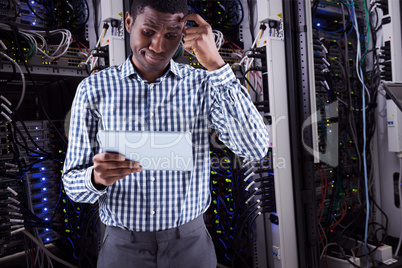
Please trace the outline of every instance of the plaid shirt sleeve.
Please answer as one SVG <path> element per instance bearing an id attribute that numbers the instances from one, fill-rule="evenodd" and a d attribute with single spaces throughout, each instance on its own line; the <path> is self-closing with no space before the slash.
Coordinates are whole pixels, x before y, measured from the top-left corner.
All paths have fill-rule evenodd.
<path id="1" fill-rule="evenodd" d="M 100 191 L 93 186 L 91 179 L 93 164 L 92 159 L 98 150 L 98 144 L 96 141 L 97 128 L 99 119 L 88 98 L 88 78 L 78 86 L 76 95 L 72 104 L 70 121 L 68 149 L 64 165 L 63 182 L 66 192 L 71 199 L 76 202 L 94 203 L 102 194 L 106 193 L 106 190 Z"/>
<path id="2" fill-rule="evenodd" d="M 260 114 L 252 102 L 246 89 L 239 83 L 229 65 L 227 63 L 224 67 L 209 73 L 209 81 L 211 89 L 211 101 L 212 105 L 210 113 L 211 126 L 219 131 L 219 139 L 235 153 L 248 159 L 253 160 L 258 160 L 264 157 L 268 151 L 269 143 L 269 139 L 267 129 Z"/>

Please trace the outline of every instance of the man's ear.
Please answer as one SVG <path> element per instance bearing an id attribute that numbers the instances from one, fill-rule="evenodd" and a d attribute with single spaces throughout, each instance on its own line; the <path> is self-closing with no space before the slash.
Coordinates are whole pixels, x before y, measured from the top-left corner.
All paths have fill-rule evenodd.
<path id="1" fill-rule="evenodd" d="M 130 33 L 132 25 L 132 24 L 134 21 L 129 12 L 127 11 L 125 15 L 126 16 L 125 21 L 125 27 L 127 32 Z"/>

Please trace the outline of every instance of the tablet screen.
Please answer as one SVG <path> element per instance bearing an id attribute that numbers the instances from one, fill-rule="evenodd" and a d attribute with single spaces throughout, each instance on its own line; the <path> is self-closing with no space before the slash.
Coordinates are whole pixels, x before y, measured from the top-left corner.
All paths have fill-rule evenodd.
<path id="1" fill-rule="evenodd" d="M 101 147 L 104 152 L 110 152 L 119 153 L 125 156 L 129 160 L 136 161 L 142 166 L 143 170 L 170 170 L 191 171 L 193 168 L 193 162 L 192 141 L 190 132 L 166 132 L 144 131 L 110 131 L 102 130 L 98 132 L 98 137 Z"/>

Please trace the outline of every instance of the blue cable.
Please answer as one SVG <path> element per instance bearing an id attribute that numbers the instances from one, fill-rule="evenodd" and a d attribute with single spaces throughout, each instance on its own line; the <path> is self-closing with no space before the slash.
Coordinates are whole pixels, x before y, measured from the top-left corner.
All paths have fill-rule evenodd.
<path id="1" fill-rule="evenodd" d="M 359 69 L 362 85 L 362 101 L 363 123 L 363 157 L 364 171 L 363 169 L 364 175 L 365 186 L 366 204 L 366 218 L 365 225 L 364 242 L 366 261 L 366 267 L 369 268 L 368 243 L 367 245 L 368 233 L 368 227 L 370 212 L 369 196 L 368 189 L 367 165 L 366 152 L 366 145 L 367 141 L 366 134 L 366 111 L 365 106 L 366 108 L 365 97 L 365 86 L 363 74 L 361 66 L 360 65 Z M 361 59 L 360 35 L 359 33 L 357 20 L 356 13 L 354 12 L 355 27 L 357 39 L 358 63 Z M 351 0 L 351 10 L 354 9 L 354 4 L 353 0 Z"/>

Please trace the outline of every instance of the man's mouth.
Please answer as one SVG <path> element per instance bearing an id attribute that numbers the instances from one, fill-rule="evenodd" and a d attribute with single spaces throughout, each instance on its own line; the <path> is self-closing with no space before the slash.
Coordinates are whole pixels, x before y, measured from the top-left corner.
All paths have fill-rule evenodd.
<path id="1" fill-rule="evenodd" d="M 148 61 L 154 63 L 158 63 L 165 60 L 164 59 L 163 57 L 157 57 L 153 55 L 151 55 L 147 53 L 145 53 L 145 57 L 147 60 Z"/>

